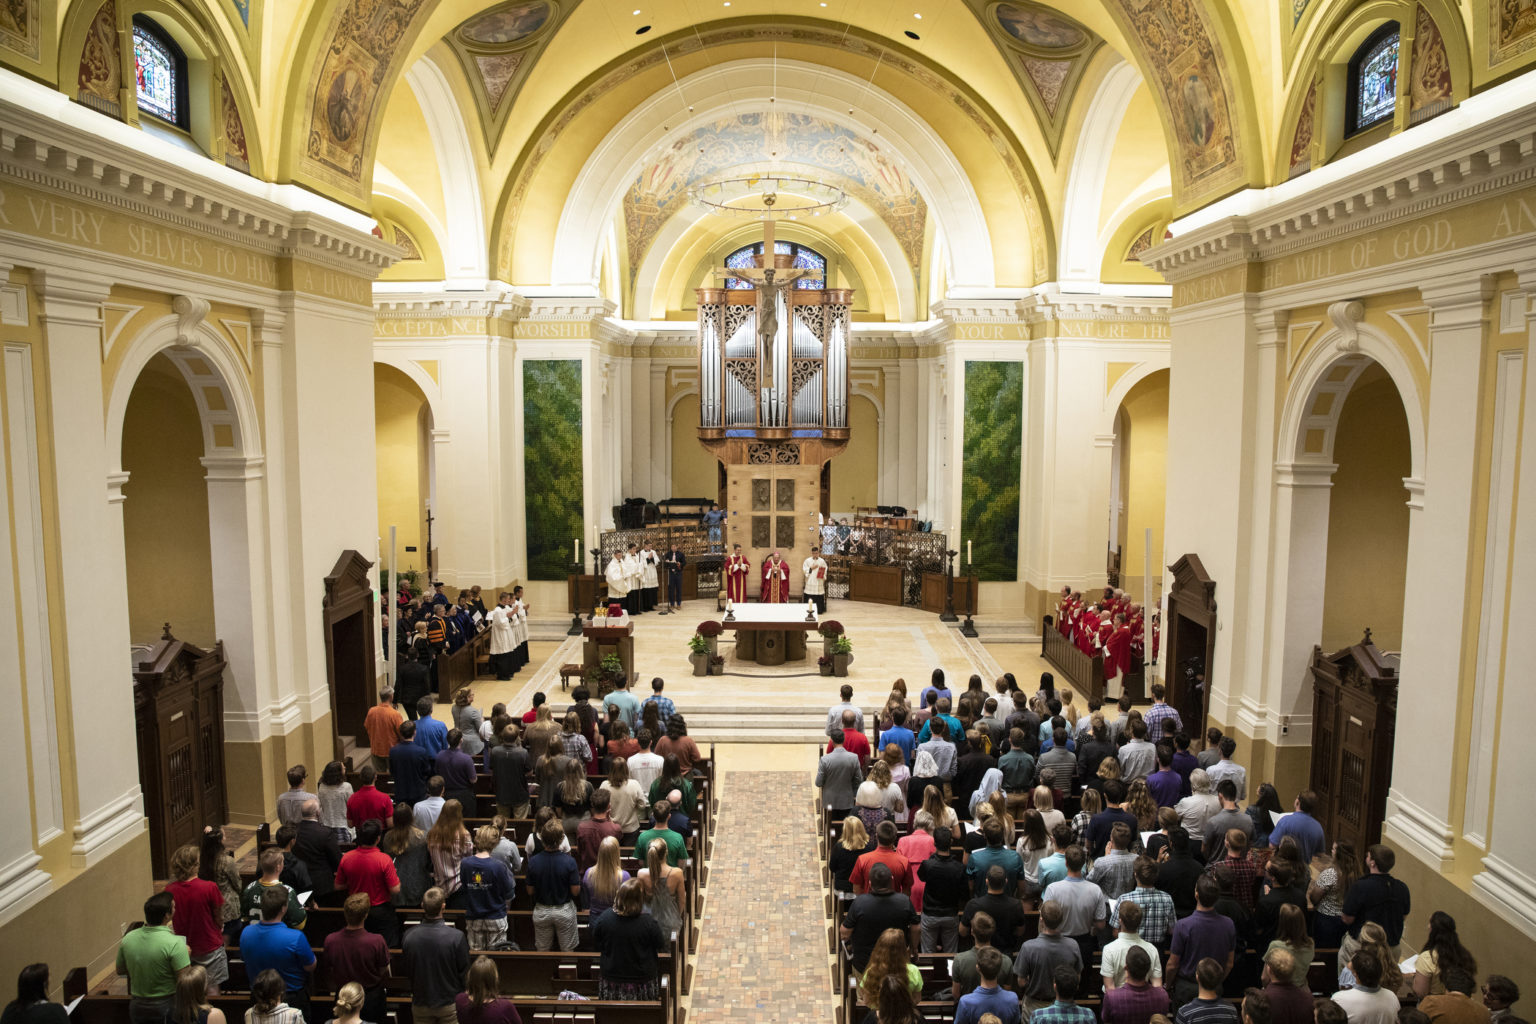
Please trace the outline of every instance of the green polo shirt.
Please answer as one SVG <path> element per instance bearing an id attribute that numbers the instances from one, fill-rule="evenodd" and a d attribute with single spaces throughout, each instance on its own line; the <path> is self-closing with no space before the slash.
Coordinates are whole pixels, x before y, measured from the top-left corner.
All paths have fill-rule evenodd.
<path id="1" fill-rule="evenodd" d="M 174 933 L 170 925 L 152 926 L 147 925 L 128 933 L 122 938 L 116 960 L 117 970 L 128 974 L 131 996 L 143 999 L 164 999 L 175 996 L 177 972 L 191 963 L 186 939 Z"/>
<path id="2" fill-rule="evenodd" d="M 652 839 L 660 838 L 668 845 L 667 862 L 670 866 L 677 866 L 681 860 L 688 856 L 684 837 L 672 829 L 662 830 L 651 829 L 641 833 L 636 840 L 636 855 L 643 864 L 646 859 L 645 853 Z"/>

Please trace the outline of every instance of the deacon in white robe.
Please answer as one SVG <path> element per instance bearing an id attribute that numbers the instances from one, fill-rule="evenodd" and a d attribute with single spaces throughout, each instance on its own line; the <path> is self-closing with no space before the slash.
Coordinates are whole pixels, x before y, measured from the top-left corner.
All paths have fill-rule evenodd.
<path id="1" fill-rule="evenodd" d="M 824 558 L 813 550 L 811 556 L 805 559 L 802 568 L 804 580 L 804 594 L 816 604 L 819 614 L 826 614 L 826 581 L 828 565 Z"/>
<path id="2" fill-rule="evenodd" d="M 530 609 L 521 586 L 516 586 L 512 595 L 512 603 L 515 647 L 513 656 L 514 664 L 514 672 L 530 662 L 530 656 L 528 644 L 529 636 L 528 620 Z"/>
<path id="3" fill-rule="evenodd" d="M 628 589 L 625 602 L 626 610 L 632 615 L 638 615 L 643 611 L 642 602 L 642 568 L 637 545 L 630 543 L 622 563 Z"/>
<path id="4" fill-rule="evenodd" d="M 642 611 L 653 611 L 657 604 L 657 593 L 659 585 L 658 572 L 660 556 L 649 542 L 640 552 L 641 574 Z"/>
<path id="5" fill-rule="evenodd" d="M 605 571 L 605 577 L 608 588 L 608 598 L 610 603 L 617 602 L 627 607 L 628 602 L 627 597 L 629 590 L 628 576 L 625 570 L 621 553 L 615 553 L 611 558 Z"/>
<path id="6" fill-rule="evenodd" d="M 498 602 L 489 615 L 491 635 L 489 648 L 491 667 L 495 672 L 498 680 L 509 680 L 516 669 L 513 663 L 513 652 L 516 648 L 514 620 L 515 616 L 510 606 L 510 595 L 503 593 L 498 596 Z"/>

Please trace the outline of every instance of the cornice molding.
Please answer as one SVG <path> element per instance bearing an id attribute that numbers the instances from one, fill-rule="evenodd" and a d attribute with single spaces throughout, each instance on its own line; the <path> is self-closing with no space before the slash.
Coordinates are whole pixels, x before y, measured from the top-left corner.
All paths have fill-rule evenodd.
<path id="1" fill-rule="evenodd" d="M 1479 199 L 1536 181 L 1536 103 L 1518 93 L 1492 89 L 1489 94 L 1404 135 L 1341 160 L 1336 167 L 1326 167 L 1270 188 L 1244 191 L 1184 220 L 1172 226 L 1176 236 L 1143 253 L 1140 260 L 1172 283 L 1248 260 L 1267 260 L 1439 209 Z M 1414 138 L 1425 140 L 1414 149 Z"/>
<path id="2" fill-rule="evenodd" d="M 272 256 L 299 258 L 371 279 L 398 259 L 402 251 L 363 230 L 298 204 L 322 202 L 296 187 L 270 185 L 198 158 L 178 163 L 147 152 L 150 147 L 111 137 L 115 123 L 88 112 L 86 116 L 103 121 L 101 133 L 49 114 L 54 102 L 23 103 L 34 88 L 22 85 L 0 98 L 0 176 L 60 195 L 109 207 Z M 0 81 L 9 86 L 20 80 L 0 71 Z M 275 197 L 293 197 L 295 205 L 287 205 Z"/>

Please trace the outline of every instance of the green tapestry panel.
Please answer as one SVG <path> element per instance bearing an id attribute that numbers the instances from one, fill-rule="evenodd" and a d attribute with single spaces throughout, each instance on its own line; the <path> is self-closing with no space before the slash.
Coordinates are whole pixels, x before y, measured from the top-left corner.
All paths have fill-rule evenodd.
<path id="1" fill-rule="evenodd" d="M 532 581 L 564 581 L 569 573 L 573 538 L 583 537 L 582 369 L 581 360 L 525 360 L 523 364 L 524 445 L 524 475 L 528 579 Z"/>
<path id="2" fill-rule="evenodd" d="M 1014 581 L 1017 577 L 1021 472 L 1023 395 L 1023 362 L 966 361 L 961 510 L 962 540 L 971 542 L 975 573 L 981 581 Z M 964 565 L 965 551 L 961 548 L 957 575 Z"/>

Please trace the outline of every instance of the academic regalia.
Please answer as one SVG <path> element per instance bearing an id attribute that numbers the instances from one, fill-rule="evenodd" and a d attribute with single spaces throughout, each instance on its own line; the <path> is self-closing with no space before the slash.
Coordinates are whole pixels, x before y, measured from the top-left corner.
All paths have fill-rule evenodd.
<path id="1" fill-rule="evenodd" d="M 775 553 L 764 561 L 761 574 L 762 585 L 760 600 L 769 603 L 787 603 L 789 592 L 788 565 Z"/>
<path id="2" fill-rule="evenodd" d="M 826 608 L 826 579 L 828 567 L 826 561 L 818 555 L 814 553 L 804 561 L 802 568 L 804 579 L 804 592 L 807 597 L 815 601 L 819 613 L 825 614 Z"/>
<path id="3" fill-rule="evenodd" d="M 745 594 L 746 581 L 750 568 L 750 561 L 743 555 L 732 554 L 727 560 L 726 566 L 727 586 L 727 596 L 733 603 L 742 603 L 746 601 Z"/>
<path id="4" fill-rule="evenodd" d="M 665 562 L 667 573 L 668 606 L 673 609 L 680 609 L 682 598 L 682 590 L 683 568 L 686 563 L 686 558 L 680 550 L 671 550 L 665 557 Z"/>
<path id="5" fill-rule="evenodd" d="M 640 552 L 641 569 L 642 611 L 653 611 L 657 605 L 658 576 L 657 567 L 660 561 L 658 553 L 648 546 Z"/>

